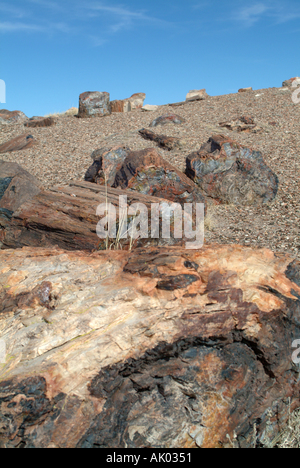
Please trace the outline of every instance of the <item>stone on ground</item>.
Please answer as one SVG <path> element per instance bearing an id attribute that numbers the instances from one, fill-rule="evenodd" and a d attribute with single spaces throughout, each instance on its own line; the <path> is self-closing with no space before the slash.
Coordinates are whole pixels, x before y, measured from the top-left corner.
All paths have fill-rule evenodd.
<path id="1" fill-rule="evenodd" d="M 24 125 L 24 126 L 29 127 L 47 127 L 55 125 L 55 119 L 51 117 L 33 117 L 30 119 Z"/>
<path id="2" fill-rule="evenodd" d="M 277 194 L 278 186 L 278 178 L 273 172 L 265 163 L 261 153 L 240 145 L 224 135 L 214 135 L 201 147 L 199 151 L 193 153 L 188 156 L 186 162 L 186 174 L 197 184 L 201 191 L 205 196 L 213 199 L 219 203 L 241 205 L 258 205 L 272 201 Z"/>
<path id="3" fill-rule="evenodd" d="M 186 97 L 186 101 L 188 102 L 201 100 L 205 100 L 208 96 L 205 89 L 201 89 L 201 90 L 190 90 Z"/>
<path id="4" fill-rule="evenodd" d="M 110 97 L 109 92 L 99 92 L 85 92 L 79 95 L 79 105 L 78 118 L 85 118 L 102 117 L 111 114 Z"/>
<path id="5" fill-rule="evenodd" d="M 185 121 L 185 119 L 175 114 L 167 114 L 157 118 L 153 121 L 151 122 L 150 127 L 154 127 L 160 125 L 165 125 L 170 123 L 177 124 L 183 124 Z"/>
<path id="6" fill-rule="evenodd" d="M 7 123 L 13 123 L 25 120 L 27 119 L 27 117 L 23 112 L 19 111 L 9 111 L 5 109 L 1 109 L 3 110 L 0 110 L 0 124 Z"/>
<path id="7" fill-rule="evenodd" d="M 18 151 L 29 148 L 30 147 L 34 144 L 36 140 L 34 139 L 32 135 L 24 134 L 23 134 L 6 142 L 1 145 L 0 146 L 0 153 L 2 153 Z"/>

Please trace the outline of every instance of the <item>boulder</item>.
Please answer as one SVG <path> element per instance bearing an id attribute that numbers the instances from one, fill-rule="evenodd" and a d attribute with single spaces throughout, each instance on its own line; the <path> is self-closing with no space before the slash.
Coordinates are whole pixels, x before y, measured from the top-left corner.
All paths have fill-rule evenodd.
<path id="1" fill-rule="evenodd" d="M 11 217 L 16 210 L 24 203 L 28 201 L 41 191 L 41 184 L 29 173 L 16 163 L 6 162 L 0 160 L 0 217 Z"/>
<path id="2" fill-rule="evenodd" d="M 285 81 L 282 83 L 282 87 L 289 87 L 296 86 L 300 86 L 300 77 L 293 77 L 295 78 L 290 78 L 290 79 Z"/>
<path id="3" fill-rule="evenodd" d="M 51 117 L 37 117 L 37 116 L 30 118 L 24 125 L 24 126 L 29 127 L 34 127 L 32 128 L 39 127 L 47 127 L 55 125 L 56 122 L 54 121 L 56 120 Z"/>
<path id="4" fill-rule="evenodd" d="M 194 240 L 187 239 L 184 234 L 180 237 L 175 237 L 174 227 L 175 219 L 171 218 L 169 236 L 161 236 L 163 219 L 170 218 L 170 211 L 172 207 L 172 202 L 163 198 L 153 197 L 129 190 L 122 190 L 81 181 L 74 181 L 68 186 L 54 188 L 50 191 L 42 190 L 32 177 L 16 164 L 1 162 L 0 167 L 1 174 L 0 183 L 0 241 L 3 249 L 27 246 L 59 247 L 68 250 L 83 250 L 88 251 L 101 250 L 109 248 L 120 248 L 127 249 L 140 246 L 183 245 Z M 99 205 L 106 206 L 112 204 L 111 212 L 116 211 L 116 234 L 122 234 L 121 242 L 117 242 L 116 237 L 111 236 L 107 239 L 98 237 L 97 226 L 101 219 L 97 212 Z M 129 210 L 133 204 L 133 212 L 137 203 L 142 203 L 147 210 L 147 231 L 145 237 L 134 239 L 126 227 L 130 227 L 136 218 Z M 160 211 L 157 215 L 158 235 L 152 236 L 152 204 L 158 204 Z M 191 219 L 194 231 L 196 219 Z M 120 197 L 126 197 L 126 202 L 120 201 Z M 122 208 L 121 203 L 126 207 L 126 213 Z"/>
<path id="5" fill-rule="evenodd" d="M 3 110 L 0 110 L 0 124 L 3 123 L 14 123 L 28 119 L 27 118 L 27 117 L 23 112 L 19 111 L 9 111 L 5 109 L 1 109 Z"/>
<path id="6" fill-rule="evenodd" d="M 185 142 L 175 137 L 171 137 L 163 135 L 158 135 L 146 129 L 141 129 L 140 131 L 139 129 L 139 134 L 145 139 L 153 141 L 157 143 L 159 147 L 160 147 L 169 151 L 176 149 L 180 149 L 184 146 Z"/>
<path id="7" fill-rule="evenodd" d="M 131 110 L 138 109 L 143 107 L 145 98 L 146 98 L 146 94 L 144 93 L 134 93 L 129 99 Z"/>
<path id="8" fill-rule="evenodd" d="M 136 109 L 142 108 L 146 95 L 145 93 L 134 93 L 130 98 L 122 100 L 117 100 L 111 101 L 111 111 L 114 112 L 129 112 Z"/>
<path id="9" fill-rule="evenodd" d="M 35 140 L 32 135 L 24 134 L 23 134 L 6 142 L 1 145 L 0 146 L 0 153 L 12 152 L 21 150 L 26 149 L 34 145 L 35 144 Z"/>
<path id="10" fill-rule="evenodd" d="M 187 94 L 186 99 L 187 102 L 193 101 L 204 100 L 208 97 L 209 97 L 205 89 L 200 89 L 202 90 L 192 90 Z"/>
<path id="11" fill-rule="evenodd" d="M 272 201 L 277 194 L 278 186 L 278 179 L 276 175 L 264 162 L 261 152 L 256 151 L 240 145 L 224 135 L 213 135 L 200 149 L 200 150 L 189 155 L 186 160 L 186 174 L 197 184 L 204 195 L 213 199 L 220 203 L 240 205 L 258 205 Z"/>
<path id="12" fill-rule="evenodd" d="M 131 150 L 125 146 L 117 146 L 109 148 L 101 148 L 94 151 L 91 156 L 94 162 L 93 163 L 86 172 L 84 180 L 89 182 L 96 183 L 100 185 L 106 184 L 111 187 L 113 187 L 115 182 L 115 178 L 117 173 L 119 169 L 121 169 L 123 163 L 127 156 L 130 154 Z"/>
<path id="13" fill-rule="evenodd" d="M 80 118 L 85 118 L 102 117 L 111 114 L 110 97 L 109 92 L 85 92 L 79 95 L 79 109 L 77 117 Z"/>
<path id="14" fill-rule="evenodd" d="M 253 88 L 252 87 L 248 87 L 246 88 L 242 88 L 237 91 L 240 93 L 241 93 L 253 91 Z"/>
<path id="15" fill-rule="evenodd" d="M 185 121 L 185 119 L 176 114 L 166 114 L 157 118 L 153 121 L 151 122 L 150 127 L 154 127 L 160 125 L 165 125 L 170 123 L 177 124 L 183 124 Z"/>
<path id="16" fill-rule="evenodd" d="M 264 130 L 255 123 L 253 118 L 248 116 L 243 116 L 239 118 L 232 121 L 222 122 L 219 123 L 219 126 L 226 128 L 229 130 L 238 132 L 251 133 L 258 133 Z"/>
<path id="17" fill-rule="evenodd" d="M 292 361 L 292 342 L 300 338 L 300 263 L 286 255 L 279 256 L 266 249 L 256 250 L 236 245 L 214 245 L 192 252 L 176 248 L 162 248 L 138 249 L 132 252 L 112 251 L 90 253 L 28 247 L 21 249 L 0 251 L 0 335 L 5 351 L 0 368 L 0 448 L 97 448 L 118 449 L 153 448 L 165 449 L 269 447 L 289 421 L 290 413 L 300 406 L 299 385 L 299 365 Z"/>
<path id="18" fill-rule="evenodd" d="M 144 150 L 128 152 L 124 147 L 120 147 L 109 152 L 104 152 L 100 149 L 99 159 L 94 162 L 94 168 L 88 169 L 88 176 L 92 176 L 94 181 L 99 184 L 105 183 L 104 173 L 106 173 L 107 184 L 115 188 L 128 189 L 136 191 L 142 194 L 163 198 L 182 205 L 185 203 L 204 203 L 204 198 L 195 184 L 184 174 L 161 157 L 158 153 L 155 148 L 148 148 Z M 87 174 L 84 179 L 92 181 L 92 178 L 87 179 Z M 95 174 L 95 170 L 99 171 Z"/>

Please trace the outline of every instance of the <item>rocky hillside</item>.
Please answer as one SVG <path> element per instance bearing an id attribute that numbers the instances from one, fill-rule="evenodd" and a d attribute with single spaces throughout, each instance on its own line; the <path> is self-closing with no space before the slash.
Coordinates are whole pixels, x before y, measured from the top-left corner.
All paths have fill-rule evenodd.
<path id="1" fill-rule="evenodd" d="M 25 133 L 34 137 L 35 145 L 21 151 L 2 153 L 1 160 L 17 162 L 40 181 L 46 189 L 57 185 L 68 185 L 71 180 L 82 180 L 92 162 L 91 155 L 96 149 L 124 145 L 134 151 L 140 150 L 154 146 L 162 157 L 182 171 L 186 171 L 186 157 L 197 151 L 213 134 L 221 133 L 240 144 L 261 152 L 265 163 L 278 177 L 278 193 L 274 200 L 263 206 L 246 206 L 238 207 L 231 204 L 213 206 L 208 211 L 205 236 L 207 242 L 227 243 L 239 244 L 256 247 L 268 247 L 277 252 L 287 252 L 299 258 L 300 244 L 300 192 L 299 188 L 300 172 L 300 125 L 299 116 L 300 104 L 295 104 L 292 100 L 293 88 L 285 87 L 251 91 L 222 96 L 208 97 L 204 100 L 161 106 L 152 112 L 136 109 L 126 113 L 113 113 L 98 119 L 79 119 L 72 116 L 56 116 L 54 126 L 38 128 L 34 127 L 24 128 L 24 120 L 7 125 L 1 125 L 0 144 Z M 178 139 L 180 145 L 162 147 L 156 142 L 145 139 L 138 130 L 142 130 Z M 184 119 L 182 125 L 170 124 L 154 128 L 150 126 L 153 121 L 162 115 L 175 113 Z M 248 117 L 248 124 L 240 120 Z"/>

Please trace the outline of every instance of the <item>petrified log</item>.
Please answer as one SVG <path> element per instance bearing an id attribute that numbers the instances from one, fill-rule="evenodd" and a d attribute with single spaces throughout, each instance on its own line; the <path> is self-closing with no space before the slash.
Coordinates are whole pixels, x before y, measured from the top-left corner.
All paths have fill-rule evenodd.
<path id="1" fill-rule="evenodd" d="M 193 240 L 187 239 L 183 233 L 182 237 L 176 237 L 175 226 L 175 217 L 171 214 L 172 202 L 164 199 L 141 194 L 134 191 L 115 189 L 81 181 L 73 181 L 69 187 L 57 187 L 49 191 L 42 190 L 34 184 L 33 178 L 29 178 L 24 170 L 24 178 L 21 167 L 12 163 L 3 163 L 7 167 L 4 178 L 0 180 L 0 241 L 4 248 L 16 248 L 24 246 L 56 246 L 69 250 L 83 249 L 89 251 L 117 247 L 126 249 L 146 245 L 182 245 Z M 115 209 L 115 232 L 109 230 L 109 240 L 98 237 L 97 226 L 105 214 L 104 204 L 108 206 L 109 216 L 113 218 Z M 135 204 L 142 204 L 147 211 L 143 237 L 137 238 L 133 235 L 134 229 L 138 231 L 143 227 L 138 223 L 139 207 Z M 162 223 L 170 219 L 170 236 L 162 234 Z M 197 228 L 202 229 L 195 218 L 189 218 L 193 232 Z M 160 208 L 160 213 L 152 212 L 153 203 Z M 152 217 L 157 225 L 157 234 L 153 233 Z M 97 214 L 98 206 L 102 204 L 102 212 Z M 196 236 L 197 242 L 201 233 Z M 116 241 L 121 237 L 120 242 Z"/>
<path id="2" fill-rule="evenodd" d="M 146 447 L 157 448 L 230 447 L 232 442 L 241 447 L 263 446 L 270 443 L 288 421 L 289 412 L 299 406 L 299 366 L 292 362 L 292 342 L 300 337 L 300 263 L 287 256 L 274 255 L 269 249 L 255 250 L 240 246 L 213 245 L 191 252 L 179 248 L 139 249 L 133 252 L 109 251 L 90 253 L 34 248 L 0 251 L 0 336 L 3 351 L 0 360 L 0 447 L 88 447 L 129 448 Z"/>
<path id="3" fill-rule="evenodd" d="M 121 100 L 115 100 L 110 102 L 111 108 L 111 112 L 129 112 L 133 110 L 142 108 L 146 95 L 145 93 L 135 93 L 129 98 Z"/>
<path id="4" fill-rule="evenodd" d="M 24 134 L 23 134 L 16 137 L 0 145 L 0 153 L 3 153 L 17 151 L 25 149 L 31 147 L 35 142 L 35 140 L 32 135 Z"/>
<path id="5" fill-rule="evenodd" d="M 100 148 L 94 151 L 91 155 L 91 157 L 94 161 L 87 171 L 85 175 L 85 181 L 96 183 L 100 185 L 104 185 L 105 184 L 111 187 L 114 186 L 116 174 L 121 167 L 124 161 L 131 151 L 129 147 L 123 146 L 114 146 L 116 147 L 104 148 Z"/>
<path id="6" fill-rule="evenodd" d="M 55 125 L 56 122 L 55 121 L 52 117 L 33 117 L 30 119 L 24 125 L 24 126 L 29 127 L 47 127 Z"/>
<path id="7" fill-rule="evenodd" d="M 87 118 L 102 117 L 111 114 L 110 97 L 109 92 L 101 92 L 95 91 L 97 92 L 85 92 L 79 95 L 79 108 L 77 118 Z"/>
<path id="8" fill-rule="evenodd" d="M 177 148 L 181 149 L 184 145 L 184 142 L 178 138 L 174 137 L 170 137 L 165 135 L 161 135 L 155 134 L 155 133 L 143 128 L 143 129 L 139 130 L 139 134 L 145 139 L 153 141 L 157 143 L 159 147 L 160 147 L 169 151 L 170 151 Z"/>
<path id="9" fill-rule="evenodd" d="M 9 111 L 5 109 L 1 109 L 0 112 L 0 123 L 13 123 L 28 119 L 27 118 L 27 117 L 23 112 L 19 111 Z"/>
<path id="10" fill-rule="evenodd" d="M 40 192 L 41 188 L 39 182 L 29 173 L 16 163 L 5 162 L 0 159 L 0 243 L 5 232 L 1 230 L 1 219 L 8 221 L 10 220 L 14 212 L 24 203 Z"/>
<path id="11" fill-rule="evenodd" d="M 254 119 L 248 116 L 243 116 L 239 118 L 232 121 L 220 122 L 218 126 L 226 128 L 229 130 L 238 132 L 249 133 L 258 133 L 262 131 L 263 129 L 257 125 L 254 121 Z"/>
<path id="12" fill-rule="evenodd" d="M 201 146 L 200 150 L 189 155 L 186 160 L 186 175 L 192 179 L 199 187 L 201 191 L 205 196 L 213 199 L 220 203 L 240 205 L 258 205 L 270 202 L 274 199 L 277 193 L 279 180 L 276 175 L 265 163 L 262 156 L 262 153 L 243 146 L 223 135 L 213 135 L 207 142 Z"/>
<path id="13" fill-rule="evenodd" d="M 155 148 L 149 148 L 139 151 L 131 151 L 123 146 L 106 149 L 101 149 L 91 154 L 94 161 L 93 165 L 89 168 L 84 179 L 101 185 L 105 183 L 115 188 L 130 189 L 146 195 L 163 198 L 183 205 L 186 203 L 205 203 L 205 199 L 196 184 L 193 182 L 184 174 L 159 155 Z"/>

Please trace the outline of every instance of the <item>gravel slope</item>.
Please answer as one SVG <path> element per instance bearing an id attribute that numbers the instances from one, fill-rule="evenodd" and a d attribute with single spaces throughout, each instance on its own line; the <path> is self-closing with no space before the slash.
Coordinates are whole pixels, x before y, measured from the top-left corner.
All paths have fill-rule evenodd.
<path id="1" fill-rule="evenodd" d="M 2 154 L 0 159 L 17 162 L 40 180 L 47 189 L 57 184 L 66 184 L 75 179 L 82 179 L 91 162 L 90 154 L 96 149 L 124 143 L 133 150 L 156 146 L 155 143 L 142 139 L 138 133 L 139 129 L 146 128 L 161 134 L 180 138 L 186 141 L 182 150 L 167 151 L 158 148 L 158 152 L 167 160 L 184 172 L 186 156 L 197 149 L 214 133 L 223 133 L 240 143 L 262 152 L 265 162 L 279 177 L 279 190 L 276 198 L 271 204 L 258 208 L 246 207 L 242 209 L 231 206 L 216 206 L 209 209 L 206 225 L 206 242 L 229 243 L 237 243 L 257 247 L 268 247 L 277 252 L 289 252 L 300 259 L 300 123 L 299 118 L 300 104 L 293 103 L 291 96 L 294 89 L 271 88 L 242 93 L 210 97 L 206 100 L 179 105 L 160 106 L 156 112 L 146 112 L 138 110 L 125 114 L 115 113 L 107 117 L 96 119 L 80 119 L 70 116 L 58 116 L 54 127 L 28 129 L 21 123 L 0 126 L 0 144 L 22 133 L 32 134 L 38 141 L 34 147 L 19 152 Z M 261 133 L 235 133 L 218 126 L 219 122 L 235 119 L 243 115 L 252 116 L 258 125 L 264 129 Z M 182 125 L 168 125 L 150 128 L 150 123 L 157 117 L 166 113 L 175 113 L 185 118 L 186 122 Z"/>

